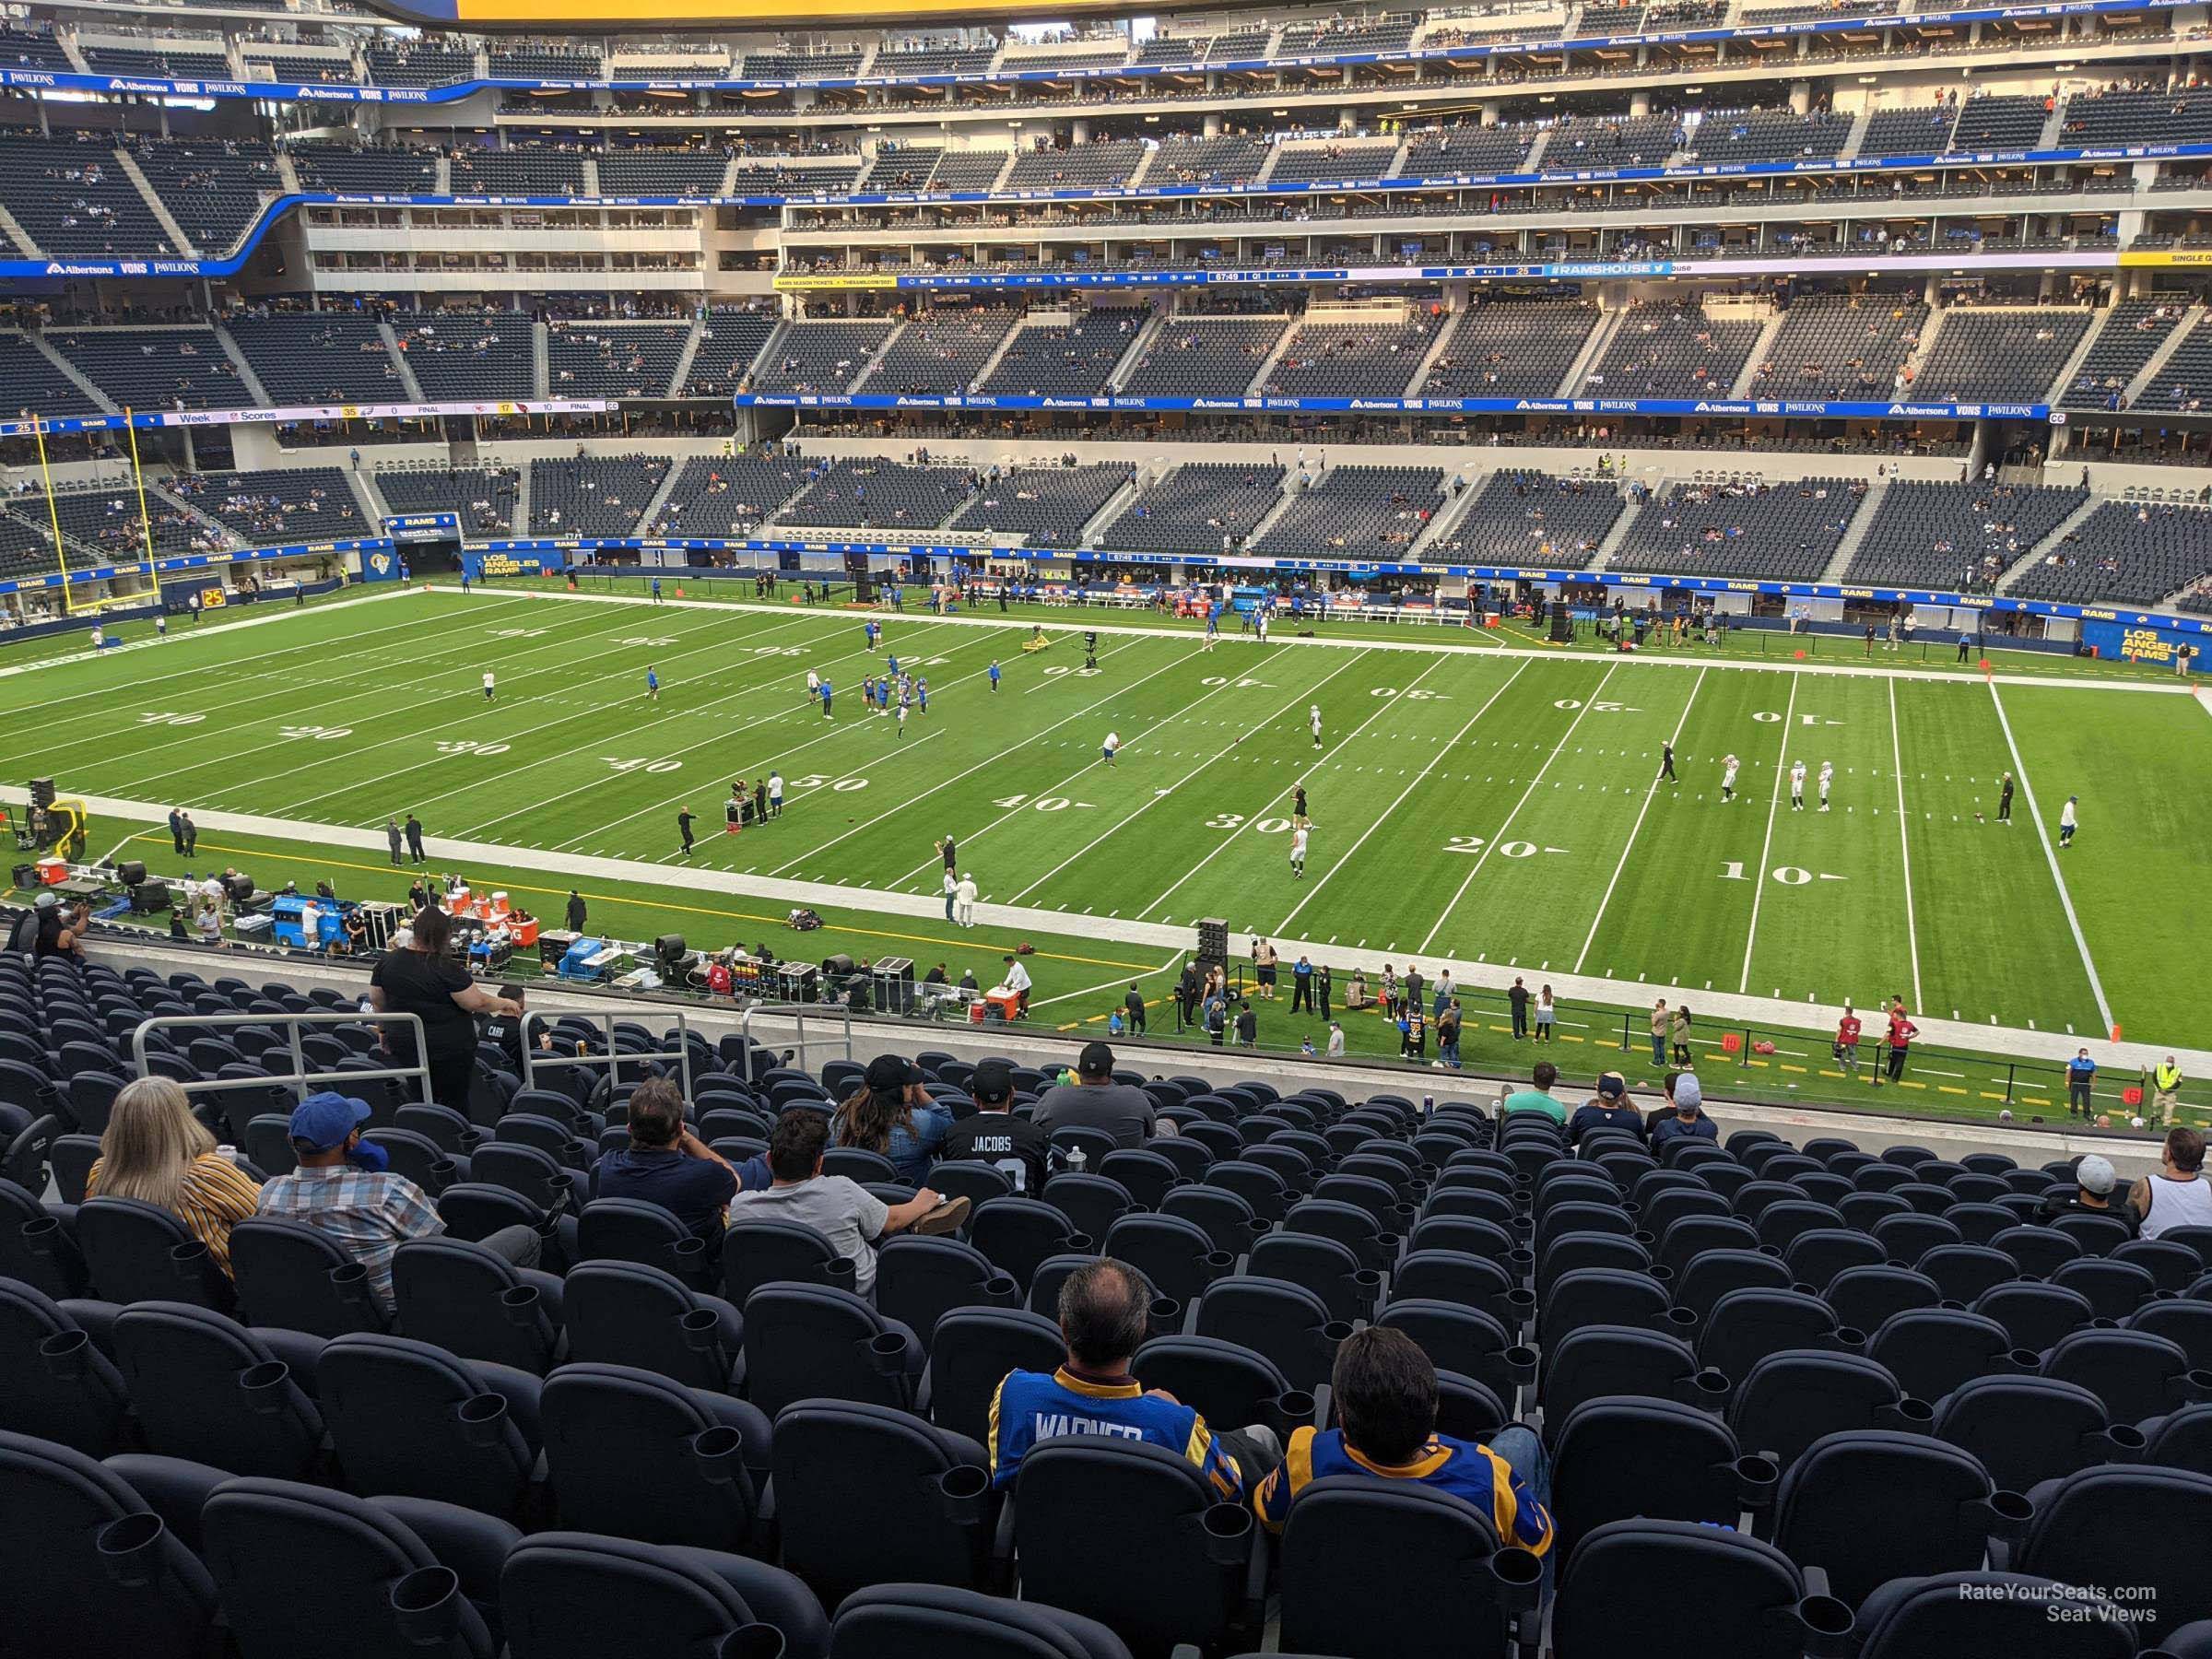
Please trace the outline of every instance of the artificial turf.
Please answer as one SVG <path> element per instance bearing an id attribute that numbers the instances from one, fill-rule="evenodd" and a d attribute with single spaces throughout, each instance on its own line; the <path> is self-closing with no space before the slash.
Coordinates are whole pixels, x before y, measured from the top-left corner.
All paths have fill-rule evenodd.
<path id="1" fill-rule="evenodd" d="M 1914 1010 L 1997 1026 L 2104 1035 L 2105 1007 L 2129 1038 L 2194 1045 L 2205 1039 L 2187 948 L 2212 909 L 2200 891 L 2212 838 L 2194 806 L 2212 779 L 2212 727 L 2197 700 L 2135 673 L 2072 674 L 2064 659 L 2008 656 L 1994 679 L 1905 653 L 1872 677 L 1796 672 L 1783 635 L 1631 657 L 1537 646 L 1524 635 L 1353 622 L 1204 650 L 1195 628 L 1139 613 L 1092 612 L 1103 633 L 1095 673 L 1070 635 L 1023 653 L 1037 609 L 950 622 L 923 614 L 884 617 L 887 646 L 930 681 L 930 712 L 898 723 L 860 711 L 859 679 L 884 665 L 844 607 L 612 604 L 505 587 L 312 607 L 249 630 L 210 626 L 141 650 L 76 655 L 6 682 L 18 717 L 0 738 L 0 778 L 53 777 L 64 793 L 258 815 L 301 825 L 297 840 L 265 849 L 313 863 L 318 824 L 372 829 L 414 810 L 431 836 L 643 862 L 637 889 L 684 892 L 674 815 L 685 804 L 698 816 L 697 867 L 840 885 L 865 919 L 871 892 L 936 893 L 936 839 L 952 834 L 988 901 L 1091 918 L 1056 995 L 1163 961 L 1159 947 L 1113 944 L 1116 926 L 1224 917 L 1233 929 L 1370 950 L 1616 978 L 1621 1006 L 1716 991 L 1868 1006 L 1900 993 Z M 774 768 L 788 781 L 784 818 L 734 838 L 719 833 L 730 782 Z M 695 894 L 695 945 L 746 942 L 775 903 Z M 1834 763 L 1833 811 L 1792 812 L 1779 769 Z M 1288 870 L 1290 801 L 1302 782 L 1314 825 L 1305 880 Z M 2080 795 L 2080 837 L 2058 853 L 2054 819 L 2065 794 Z M 1998 773 L 2024 777 L 2010 829 L 1994 823 Z M 833 719 L 805 698 L 809 666 L 836 685 Z M 1722 756 L 1741 759 L 1736 801 L 1720 800 Z M 1669 737 L 1680 782 L 1652 786 Z M 1107 731 L 1123 739 L 1113 768 L 1099 764 Z"/>

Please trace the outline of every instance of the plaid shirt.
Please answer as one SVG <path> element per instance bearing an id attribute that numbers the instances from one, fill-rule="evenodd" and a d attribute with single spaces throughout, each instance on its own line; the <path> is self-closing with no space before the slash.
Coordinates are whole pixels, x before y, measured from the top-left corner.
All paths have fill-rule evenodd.
<path id="1" fill-rule="evenodd" d="M 342 1165 L 321 1169 L 304 1169 L 268 1182 L 261 1190 L 259 1213 L 300 1220 L 329 1235 L 344 1251 L 367 1265 L 371 1289 L 387 1311 L 393 1306 L 391 1261 L 401 1241 L 442 1234 L 446 1227 L 421 1189 L 403 1176 Z"/>

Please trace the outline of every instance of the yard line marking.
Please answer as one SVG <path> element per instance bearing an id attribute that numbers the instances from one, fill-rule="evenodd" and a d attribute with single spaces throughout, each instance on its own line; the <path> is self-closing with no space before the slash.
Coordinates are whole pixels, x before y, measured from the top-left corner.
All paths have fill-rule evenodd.
<path id="1" fill-rule="evenodd" d="M 834 846 L 877 825 L 892 816 L 988 766 L 997 764 L 1015 750 L 1033 743 L 1074 721 L 1094 712 L 1103 702 L 1128 692 L 1188 662 L 1191 652 L 1179 653 L 1163 665 L 1127 686 L 1110 688 L 1107 693 L 1045 727 L 912 795 L 860 824 L 767 872 L 769 877 L 778 877 L 800 864 L 813 860 Z M 893 884 L 910 879 L 931 867 L 926 862 L 895 879 Z M 1203 695 L 1197 701 L 1229 688 L 1225 685 Z"/>
<path id="2" fill-rule="evenodd" d="M 314 677 L 314 693 L 318 700 L 334 685 L 373 676 L 373 682 L 338 695 L 335 702 L 315 704 L 326 719 L 349 704 L 373 700 L 389 704 L 392 674 L 387 660 L 361 673 Z M 232 763 L 273 748 L 297 747 L 294 740 L 281 736 L 150 775 L 135 776 L 132 787 L 183 776 L 218 763 Z M 162 742 L 110 750 L 99 764 L 135 766 L 164 750 L 188 745 L 206 749 L 206 727 L 197 725 L 181 736 Z M 479 641 L 441 648 L 407 665 L 418 674 L 430 665 L 456 661 L 455 675 L 468 672 L 482 648 Z M 516 662 L 599 638 L 602 630 L 589 629 L 521 648 L 502 662 Z M 217 702 L 194 704 L 195 712 L 206 714 L 235 707 L 255 708 L 269 701 L 272 688 L 263 679 L 250 695 Z M 373 739 L 344 752 L 354 759 L 394 742 L 405 741 L 406 734 Z M 470 697 L 471 720 L 482 720 L 486 705 L 473 700 L 477 689 L 473 682 L 453 695 Z M 525 671 L 509 683 L 525 684 L 559 671 L 560 664 L 550 667 Z M 305 769 L 305 765 L 242 781 L 247 788 Z M 379 716 L 356 716 L 365 724 Z"/>
<path id="3" fill-rule="evenodd" d="M 140 640 L 101 652 L 98 660 L 135 652 L 169 647 L 172 655 L 181 655 L 173 647 L 202 638 L 219 640 L 223 636 L 249 628 L 262 628 L 294 621 L 304 616 L 325 615 L 355 606 L 420 595 L 413 591 L 394 591 L 319 605 L 312 610 L 288 608 L 274 614 L 250 616 L 207 628 L 177 633 L 167 639 Z M 133 682 L 133 689 L 157 685 L 168 679 L 195 676 L 213 669 L 227 671 L 242 665 L 299 651 L 316 649 L 321 641 L 307 644 L 281 646 L 203 667 L 183 668 Z M 88 649 L 0 668 L 0 679 L 94 660 Z M 22 707 L 18 713 L 31 713 L 76 700 L 112 695 L 107 688 L 68 694 Z M 348 636 L 357 641 L 418 626 L 418 618 Z M 501 602 L 500 608 L 526 605 L 528 595 L 513 594 Z"/>
<path id="4" fill-rule="evenodd" d="M 468 728 L 484 720 L 484 705 L 467 702 L 468 714 L 386 738 L 352 752 L 351 759 L 358 759 L 378 748 L 396 744 L 418 743 L 436 733 Z M 424 762 L 419 757 L 406 764 L 367 778 L 359 778 L 275 809 L 276 814 L 288 815 L 312 804 L 358 791 L 419 770 Z M 512 731 L 500 730 L 488 733 L 492 740 L 517 744 L 571 722 L 604 714 L 610 705 L 595 701 L 577 711 Z M 707 637 L 697 645 L 655 658 L 656 663 L 680 662 L 702 653 L 727 650 L 729 641 Z M 521 761 L 500 771 L 498 781 L 504 782 L 547 759 L 569 759 L 569 750 L 536 760 Z M 258 787 L 276 778 L 292 775 L 313 765 L 312 761 L 250 781 L 249 787 Z M 526 678 L 531 681 L 572 666 L 565 662 L 553 667 L 532 670 Z M 761 637 L 782 631 L 782 628 L 796 626 L 805 618 L 791 618 L 780 627 L 762 630 Z M 743 694 L 741 690 L 705 705 L 710 708 Z M 529 700 L 516 697 L 510 705 L 521 709 Z M 458 787 L 442 792 L 437 798 L 444 798 L 459 792 Z M 418 800 L 410 810 L 418 810 L 425 802 Z M 613 655 L 611 648 L 598 655 Z M 758 664 L 744 665 L 747 669 Z"/>
<path id="5" fill-rule="evenodd" d="M 656 802 L 599 826 L 593 833 L 604 833 L 632 819 L 664 810 L 694 791 L 680 790 Z M 839 734 L 868 729 L 865 724 L 847 724 L 839 725 L 818 737 L 778 750 L 779 762 L 783 756 L 803 751 Z M 739 733 L 750 730 L 769 721 L 757 720 L 745 723 L 737 727 L 715 735 L 699 743 L 673 752 L 668 758 L 688 754 L 709 744 L 721 742 Z M 983 678 L 988 673 L 987 668 L 974 671 L 945 683 L 939 689 L 943 691 L 968 681 Z M 918 748 L 921 744 L 906 744 L 903 748 L 895 747 L 877 759 L 891 759 L 899 754 Z M 782 715 L 769 717 L 770 721 L 805 714 L 809 711 L 805 704 L 800 709 L 790 711 Z M 947 655 L 975 641 L 970 641 L 945 647 Z M 946 728 L 940 727 L 926 733 L 921 741 L 924 743 L 935 735 L 942 735 Z M 848 771 L 831 781 L 833 784 L 858 774 L 857 771 Z M 579 837 L 559 844 L 563 848 L 571 847 Z M 731 770 L 735 771 L 737 766 L 748 763 L 734 762 Z M 865 651 L 850 654 L 867 654 Z M 468 831 L 471 837 L 479 831 Z M 841 656 L 833 661 L 843 661 Z M 503 820 L 493 819 L 494 824 Z M 573 789 L 569 794 L 579 793 Z M 818 714 L 813 717 L 818 722 Z"/>
<path id="6" fill-rule="evenodd" d="M 1764 890 L 1768 878 L 1768 860 L 1771 854 L 1771 840 L 1784 774 L 1789 734 L 1791 730 L 1797 681 L 1793 678 L 1782 724 L 1774 766 L 1775 775 L 1762 849 L 1754 877 L 1754 900 L 1748 929 L 1739 993 L 1747 994 L 1758 919 Z"/>
<path id="7" fill-rule="evenodd" d="M 1154 807 L 1185 785 L 1198 774 L 1217 761 L 1243 740 L 1243 735 L 1238 735 L 1213 752 L 1203 759 L 1176 781 L 1163 790 L 1152 790 L 1152 794 L 1139 807 L 1108 830 L 1103 830 L 1094 836 L 1090 836 L 1090 841 L 1086 841 L 1083 845 L 1065 858 L 1036 878 L 1015 896 L 1007 899 L 1008 905 L 1018 905 L 1025 898 L 1038 889 L 1058 874 L 1083 856 L 1086 852 L 1089 852 L 1100 843 L 1132 823 Z M 1360 657 L 1355 657 L 1341 668 L 1335 668 L 1310 686 L 1300 692 L 1292 692 L 1292 697 L 1277 710 L 1274 710 L 1274 714 L 1267 714 L 1267 720 L 1281 719 L 1286 712 L 1299 705 L 1299 698 L 1303 697 L 1310 697 L 1325 686 L 1338 675 L 1360 661 Z M 1221 839 L 1221 844 L 1215 847 L 1215 853 L 1221 849 L 1221 845 L 1226 845 L 1243 829 L 1243 825 L 1241 825 Z M 1274 796 L 1266 806 L 1274 806 L 1274 801 L 1281 801 L 1282 796 Z M 1155 909 L 1155 905 L 1146 905 L 1146 909 Z M 1137 912 L 1141 917 L 1147 912 Z M 1208 859 L 1213 853 L 1207 853 Z M 1205 865 L 1203 860 L 1200 865 Z"/>
<path id="8" fill-rule="evenodd" d="M 1321 689 L 1340 674 L 1364 661 L 1365 653 L 1348 659 L 1338 667 L 1289 698 L 1280 707 L 1265 717 L 1256 725 L 1245 727 L 1230 744 L 1225 746 L 1175 784 L 1172 788 L 1180 788 L 1182 783 L 1195 776 L 1208 765 L 1218 760 L 1229 753 L 1241 740 L 1246 732 L 1259 729 L 1293 709 L 1300 699 L 1317 697 Z M 1141 908 L 1136 913 L 1141 916 L 1158 909 L 1173 892 L 1177 890 L 1241 834 L 1245 828 L 1265 813 L 1264 807 L 1262 812 L 1246 815 L 1243 821 L 1222 837 L 1209 852 L 1183 877 L 1171 885 L 1169 889 L 1150 904 Z M 1273 806 L 1291 792 L 1284 790 L 1269 797 L 1265 805 Z M 1071 859 L 1055 867 L 1046 875 L 1055 874 Z M 1162 796 L 1157 795 L 1147 806 L 1154 804 Z M 1016 898 L 1017 902 L 1022 895 L 1017 893 Z M 1368 717 L 1371 721 L 1375 716 L 1371 714 Z M 1383 700 L 1386 707 L 1389 700 Z M 1146 808 L 1140 807 L 1140 812 Z"/>
<path id="9" fill-rule="evenodd" d="M 35 724 L 52 728 L 69 727 L 72 735 L 63 742 L 22 752 L 13 759 L 26 765 L 41 755 L 64 755 L 90 742 L 99 741 L 105 761 L 131 760 L 186 743 L 205 747 L 207 735 L 205 728 L 157 744 L 142 745 L 124 752 L 113 747 L 114 731 L 103 724 L 89 737 L 80 715 L 48 716 Z M 376 676 L 378 690 L 389 691 L 392 661 L 387 644 L 333 652 L 312 663 L 299 665 L 312 670 L 319 690 L 333 683 Z M 200 668 L 184 670 L 83 694 L 100 697 L 112 705 L 121 699 L 132 699 L 165 680 L 210 678 L 219 683 L 236 683 L 241 665 L 285 652 L 257 653 L 254 657 L 210 663 Z M 265 701 L 270 692 L 262 677 L 255 677 L 256 689 L 247 695 L 213 701 L 200 700 L 198 692 L 189 686 L 157 694 L 166 700 L 185 700 L 193 712 L 206 715 Z M 331 674 L 324 665 L 364 654 L 376 659 L 359 670 Z M 443 647 L 420 661 L 429 662 L 477 649 L 474 645 Z M 60 698 L 19 711 L 25 714 L 61 706 L 76 698 Z M 325 640 L 285 650 L 317 651 L 331 643 Z M 408 631 L 421 627 L 421 618 L 399 626 Z M 266 677 L 281 677 L 282 670 L 264 670 Z M 380 628 L 371 633 L 393 632 Z"/>
<path id="10" fill-rule="evenodd" d="M 1378 818 L 1312 885 L 1275 930 L 1277 936 L 1287 933 L 1289 925 L 1339 869 L 1344 868 L 1379 827 L 1387 820 L 1445 756 L 1451 752 L 1495 702 L 1520 677 L 1533 658 L 1524 658 L 1447 743 L 1441 746 Z"/>
<path id="11" fill-rule="evenodd" d="M 1660 781 L 1655 773 L 1648 787 L 1632 829 L 1604 893 L 1588 935 L 1571 970 L 1578 974 L 1582 971 L 1618 883 L 1631 853 Z M 1705 677 L 1705 671 L 1701 667 L 1669 741 L 1670 747 L 1679 741 L 1688 714 Z"/>
<path id="12" fill-rule="evenodd" d="M 1677 669 L 1715 668 L 1731 671 L 1849 677 L 1893 677 L 1939 683 L 1965 683 L 1972 671 L 1830 663 L 1665 655 L 1641 658 L 1632 665 Z M 1050 631 L 1077 633 L 1093 627 L 1101 634 L 1199 641 L 1200 633 L 1168 628 L 1078 620 L 1068 622 L 1007 617 L 958 616 L 935 618 L 949 626 L 1003 629 L 1041 627 Z M 2088 688 L 2162 695 L 2194 695 L 2193 688 L 2165 679 L 2097 679 L 2085 671 L 2061 676 L 2006 671 L 2006 684 L 2073 689 Z M 1270 641 L 1283 646 L 1419 653 L 1471 653 L 1468 644 L 1407 640 L 1373 640 L 1348 634 Z M 788 615 L 788 606 L 758 602 L 685 599 L 667 601 L 663 609 L 690 608 Z M 638 606 L 649 604 L 643 596 L 532 591 L 524 597 L 549 602 Z M 1525 648 L 1499 644 L 1498 652 L 1524 661 L 1605 660 L 1593 652 L 1577 651 L 1563 658 L 1557 647 Z"/>
<path id="13" fill-rule="evenodd" d="M 411 810 L 418 811 L 424 806 L 479 789 L 495 781 L 503 783 L 535 767 L 575 759 L 575 752 L 571 749 L 519 761 L 499 775 L 496 780 L 481 778 L 473 779 L 418 800 Z M 679 724 L 741 697 L 750 696 L 771 688 L 775 671 L 771 669 L 771 679 L 764 685 L 740 684 L 732 691 L 693 708 L 676 708 L 671 711 L 675 723 Z M 585 699 L 579 707 L 577 713 L 561 717 L 528 729 L 511 738 L 500 739 L 512 743 L 536 735 L 568 721 L 612 712 L 622 705 L 614 701 Z M 741 675 L 755 667 L 769 665 L 771 658 L 755 657 L 750 660 L 733 663 L 728 672 Z M 710 642 L 655 661 L 678 662 L 701 651 L 714 649 L 716 641 Z M 572 788 L 560 794 L 534 801 L 529 807 L 522 810 L 534 810 L 568 797 L 581 791 Z M 747 730 L 768 720 L 779 718 L 799 711 L 786 711 L 782 713 L 759 717 L 732 729 L 735 731 Z M 782 630 L 775 627 L 745 636 L 748 641 L 756 641 Z M 375 782 L 414 769 L 401 768 L 363 782 Z M 693 745 L 655 759 L 668 759 L 676 755 L 688 754 L 702 745 Z M 510 817 L 519 816 L 519 811 L 503 815 L 488 822 L 499 823 Z M 841 663 L 848 655 L 860 655 L 865 653 L 855 652 L 827 660 Z M 487 825 L 459 833 L 473 836 Z M 718 683 L 719 676 L 710 676 L 706 684 Z M 530 698 L 532 703 L 556 700 Z M 793 618 L 793 626 L 806 618 Z M 604 782 L 602 779 L 594 779 L 594 783 Z M 546 671 L 534 672 L 532 678 Z M 603 824 L 601 830 L 612 827 Z"/>
<path id="14" fill-rule="evenodd" d="M 1492 851 L 1504 840 L 1512 821 L 1539 786 L 1550 764 L 1562 753 L 1590 709 L 1597 703 L 1618 664 L 1609 665 L 1597 685 L 1576 712 L 1566 732 L 1540 764 L 1524 794 L 1502 820 L 1494 835 L 1485 843 L 1467 874 L 1418 948 L 1421 955 L 1428 955 L 1437 935 L 1483 867 Z"/>
<path id="15" fill-rule="evenodd" d="M 2068 891 L 2024 764 L 1994 679 L 1988 684 L 2000 725 L 2003 730 L 2031 820 L 2035 826 L 2067 922 L 2098 1006 L 2106 1030 L 2109 1034 L 2115 1021 Z"/>
<path id="16" fill-rule="evenodd" d="M 1086 762 L 1077 770 L 1048 786 L 1041 793 L 1045 794 L 1057 794 L 1060 791 L 1074 786 L 1078 780 L 1089 774 L 1098 764 L 1096 760 Z M 967 841 L 971 841 L 990 830 L 1003 826 L 1029 809 L 1029 803 L 1025 802 L 1023 806 L 1004 810 L 998 818 L 976 830 L 968 833 L 959 839 Z M 1176 712 L 1163 717 L 1149 726 L 1139 731 L 1130 742 L 1122 746 L 1124 750 L 1132 747 L 1148 733 L 1159 731 L 1175 723 L 1182 717 L 1182 712 Z M 1218 725 L 1229 725 L 1239 729 L 1239 737 L 1224 747 L 1216 758 L 1224 755 L 1239 742 L 1248 728 L 1243 727 L 1240 722 L 1232 721 L 1223 722 L 1202 721 L 1191 723 L 1199 725 L 1214 726 Z M 1189 706 L 1195 709 L 1198 702 L 1218 692 L 1245 688 L 1240 688 L 1231 683 L 1216 688 L 1214 691 L 1206 693 Z M 1343 672 L 1343 668 L 1339 667 L 1312 687 L 1298 695 L 1309 695 L 1311 690 L 1317 690 L 1320 685 L 1324 684 L 1337 673 Z M 1163 792 L 1156 791 L 1154 796 L 1146 805 L 1155 804 Z M 1283 706 L 1284 711 L 1294 705 L 1296 698 L 1294 697 Z M 1014 898 L 1006 902 L 1013 903 L 1022 895 L 1017 894 Z M 1032 889 L 1038 883 L 1032 883 L 1030 888 L 1024 888 L 1025 892 Z M 922 869 L 929 867 L 925 864 L 916 868 Z M 1064 910 L 1069 907 L 1064 904 L 1060 908 Z M 1277 710 L 1277 714 L 1282 713 L 1283 710 Z M 1347 663 L 1343 666 L 1350 666 L 1352 663 Z M 1276 715 L 1271 715 L 1267 718 L 1274 719 Z M 1085 914 L 1091 913 L 1087 909 Z M 914 872 L 909 872 L 910 877 Z M 1356 657 L 1352 662 L 1358 662 Z"/>
<path id="17" fill-rule="evenodd" d="M 1892 729 L 1893 771 L 1896 780 L 1900 841 L 1902 854 L 1904 907 L 1912 971 L 1913 1006 L 1922 1009 L 1925 1005 L 1917 945 L 1902 762 L 1894 680 L 1888 686 L 1889 712 Z"/>

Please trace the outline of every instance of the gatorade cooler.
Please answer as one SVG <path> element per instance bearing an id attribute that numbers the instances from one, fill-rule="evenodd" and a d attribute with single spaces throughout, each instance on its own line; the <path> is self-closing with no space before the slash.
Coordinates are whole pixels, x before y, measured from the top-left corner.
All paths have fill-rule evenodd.
<path id="1" fill-rule="evenodd" d="M 48 886 L 56 886 L 67 879 L 67 866 L 65 859 L 55 857 L 39 860 L 36 865 L 39 884 Z"/>
<path id="2" fill-rule="evenodd" d="M 1009 1022 L 1014 1021 L 1019 1011 L 1019 994 L 1010 991 L 999 992 L 995 991 L 987 994 L 984 1000 L 991 1006 L 998 1009 L 1001 1018 Z"/>

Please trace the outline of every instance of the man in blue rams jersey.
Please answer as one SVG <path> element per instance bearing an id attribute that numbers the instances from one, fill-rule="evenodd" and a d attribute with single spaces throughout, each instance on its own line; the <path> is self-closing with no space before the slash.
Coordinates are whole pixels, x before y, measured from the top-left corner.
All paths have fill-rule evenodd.
<path id="1" fill-rule="evenodd" d="M 1509 1425 L 1484 1446 L 1435 1433 L 1437 1385 L 1434 1365 L 1410 1337 L 1394 1329 L 1370 1326 L 1357 1332 L 1340 1346 L 1333 1367 L 1332 1392 L 1342 1428 L 1320 1431 L 1305 1426 L 1292 1431 L 1283 1465 L 1258 1485 L 1252 1500 L 1259 1518 L 1270 1530 L 1280 1531 L 1300 1490 L 1312 1481 L 1334 1475 L 1414 1481 L 1465 1500 L 1489 1517 L 1501 1542 L 1548 1558 L 1555 1534 L 1548 1510 L 1548 1467 L 1537 1436 L 1520 1425 Z"/>
<path id="2" fill-rule="evenodd" d="M 1135 1270 L 1113 1258 L 1100 1258 L 1077 1268 L 1063 1284 L 1057 1311 L 1068 1357 L 1054 1373 L 1012 1371 L 1000 1382 L 992 1400 L 988 1446 L 994 1485 L 1011 1486 L 1025 1454 L 1039 1441 L 1064 1436 L 1088 1435 L 1151 1443 L 1184 1457 L 1199 1470 L 1223 1501 L 1239 1502 L 1280 1462 L 1280 1444 L 1272 1430 L 1261 1424 L 1238 1430 L 1211 1430 L 1198 1413 L 1161 1390 L 1146 1391 L 1129 1371 L 1131 1359 L 1147 1337 L 1152 1289 Z"/>

